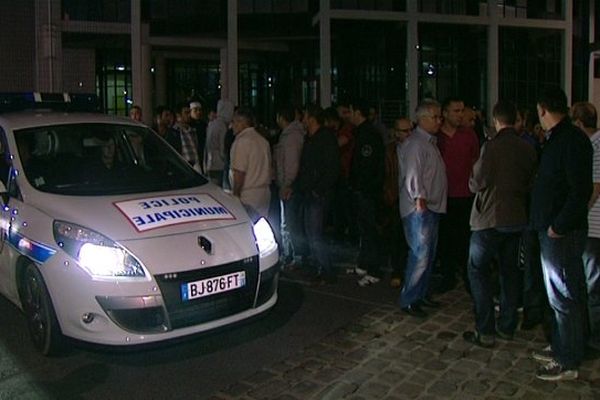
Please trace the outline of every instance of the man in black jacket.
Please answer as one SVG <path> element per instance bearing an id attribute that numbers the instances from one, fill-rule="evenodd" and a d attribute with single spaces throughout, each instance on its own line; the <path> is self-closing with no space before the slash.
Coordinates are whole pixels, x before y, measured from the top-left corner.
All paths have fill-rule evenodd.
<path id="1" fill-rule="evenodd" d="M 546 141 L 541 155 L 539 169 L 532 193 L 531 212 L 531 222 L 533 229 L 538 230 L 544 279 L 550 305 L 555 315 L 551 345 L 540 351 L 532 353 L 535 359 L 546 364 L 537 371 L 537 377 L 546 380 L 565 380 L 577 378 L 579 365 L 583 356 L 584 332 L 582 294 L 581 290 L 584 282 L 582 256 L 587 236 L 587 207 L 592 191 L 592 147 L 585 133 L 573 125 L 567 116 L 567 98 L 563 91 L 555 87 L 545 91 L 538 100 L 537 109 L 539 120 L 546 133 Z"/>
<path id="2" fill-rule="evenodd" d="M 293 186 L 293 196 L 300 196 L 306 238 L 311 256 L 316 263 L 317 271 L 315 283 L 320 284 L 335 283 L 336 275 L 332 265 L 330 256 L 323 235 L 323 227 L 338 176 L 340 167 L 339 151 L 336 138 L 332 132 L 323 126 L 324 121 L 322 109 L 317 106 L 310 106 L 306 109 L 303 122 L 308 132 L 303 146 L 299 171 Z"/>
<path id="3" fill-rule="evenodd" d="M 351 105 L 352 117 L 352 122 L 356 127 L 354 134 L 355 144 L 349 180 L 351 189 L 353 194 L 354 206 L 360 238 L 360 246 L 356 274 L 363 275 L 358 282 L 358 286 L 367 286 L 379 282 L 383 251 L 381 247 L 381 239 L 377 219 L 381 207 L 384 175 L 384 146 L 381 135 L 367 118 L 369 114 L 369 105 L 362 101 L 356 101 Z"/>

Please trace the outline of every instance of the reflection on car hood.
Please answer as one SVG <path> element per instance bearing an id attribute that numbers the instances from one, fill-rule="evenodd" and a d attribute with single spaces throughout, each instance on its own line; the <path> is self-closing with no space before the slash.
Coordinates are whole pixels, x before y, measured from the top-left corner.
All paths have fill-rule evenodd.
<path id="1" fill-rule="evenodd" d="M 114 240 L 132 240 L 220 228 L 247 222 L 248 217 L 241 203 L 234 197 L 226 194 L 213 185 L 209 184 L 204 186 L 178 191 L 147 193 L 117 196 L 66 196 L 36 192 L 27 202 L 53 218 L 80 225 L 98 232 Z"/>

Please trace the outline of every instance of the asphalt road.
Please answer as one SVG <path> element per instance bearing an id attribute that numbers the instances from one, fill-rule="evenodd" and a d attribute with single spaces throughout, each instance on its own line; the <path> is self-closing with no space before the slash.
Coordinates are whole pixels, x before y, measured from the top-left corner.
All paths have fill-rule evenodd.
<path id="1" fill-rule="evenodd" d="M 37 354 L 30 343 L 24 318 L 16 307 L 0 297 L 0 399 L 164 399 L 199 399 L 208 398 L 211 394 L 255 373 L 265 366 L 274 364 L 295 354 L 379 305 L 393 302 L 397 293 L 382 283 L 376 287 L 358 288 L 352 276 L 342 276 L 338 285 L 314 288 L 286 279 L 280 282 L 279 301 L 271 311 L 262 317 L 222 331 L 196 336 L 180 341 L 128 352 L 77 345 L 66 355 L 58 358 L 46 358 Z"/>

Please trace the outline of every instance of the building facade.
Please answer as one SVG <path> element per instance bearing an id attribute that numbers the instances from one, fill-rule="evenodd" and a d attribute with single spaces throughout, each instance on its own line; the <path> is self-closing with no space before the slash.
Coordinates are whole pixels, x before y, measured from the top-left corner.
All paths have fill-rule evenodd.
<path id="1" fill-rule="evenodd" d="M 160 104 L 172 105 L 190 98 L 198 98 L 211 109 L 221 97 L 255 108 L 264 124 L 271 125 L 276 106 L 285 103 L 303 104 L 313 102 L 326 106 L 349 98 L 362 97 L 374 103 L 385 122 L 410 113 L 421 98 L 460 96 L 469 104 L 487 110 L 500 98 L 512 99 L 522 108 L 534 108 L 536 95 L 544 86 L 560 84 L 572 100 L 589 100 L 600 104 L 600 36 L 596 28 L 600 11 L 592 0 L 151 0 L 27 0 L 16 2 L 0 2 L 0 92 L 24 91 L 97 93 L 105 113 L 125 114 L 133 103 L 141 105 L 146 122 L 150 122 L 152 108 Z"/>

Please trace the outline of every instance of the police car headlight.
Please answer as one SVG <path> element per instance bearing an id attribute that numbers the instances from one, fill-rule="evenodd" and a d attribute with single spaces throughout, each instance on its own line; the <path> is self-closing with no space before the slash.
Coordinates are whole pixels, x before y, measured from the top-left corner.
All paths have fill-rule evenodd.
<path id="1" fill-rule="evenodd" d="M 263 257 L 277 250 L 277 245 L 272 229 L 270 225 L 265 218 L 260 218 L 253 226 L 254 235 L 259 252 L 260 257 Z"/>
<path id="2" fill-rule="evenodd" d="M 54 237 L 56 242 L 65 252 L 78 261 L 79 265 L 94 277 L 109 278 L 120 278 L 145 277 L 144 269 L 139 261 L 123 247 L 104 236 L 92 230 L 70 223 L 59 221 L 54 221 Z"/>

